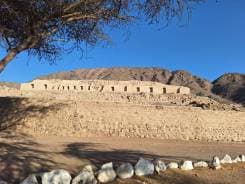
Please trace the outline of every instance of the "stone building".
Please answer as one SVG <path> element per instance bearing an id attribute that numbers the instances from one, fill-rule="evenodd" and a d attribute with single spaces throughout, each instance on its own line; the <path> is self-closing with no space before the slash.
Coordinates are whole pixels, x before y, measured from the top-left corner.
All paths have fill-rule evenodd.
<path id="1" fill-rule="evenodd" d="M 55 90 L 56 91 L 69 91 L 86 92 L 93 91 L 98 92 L 133 93 L 142 93 L 163 94 L 168 94 L 172 93 L 177 94 L 177 93 L 182 94 L 190 94 L 190 90 L 188 87 L 169 85 L 161 84 L 163 83 L 144 81 L 138 81 L 134 80 L 128 81 L 123 81 L 101 80 L 58 80 L 35 80 L 29 83 L 25 83 L 21 84 L 21 90 L 36 91 L 48 90 L 49 91 Z"/>

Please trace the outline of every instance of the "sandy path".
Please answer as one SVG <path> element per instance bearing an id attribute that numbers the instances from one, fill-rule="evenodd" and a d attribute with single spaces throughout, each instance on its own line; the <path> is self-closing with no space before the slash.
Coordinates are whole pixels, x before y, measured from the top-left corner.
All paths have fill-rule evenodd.
<path id="1" fill-rule="evenodd" d="M 43 137 L 31 137 L 27 135 L 16 135 L 8 133 L 1 133 L 0 144 L 0 178 L 8 181 L 11 183 L 18 183 L 19 180 L 34 172 L 38 172 L 50 170 L 56 168 L 64 168 L 68 170 L 72 173 L 77 173 L 82 166 L 87 163 L 98 165 L 108 161 L 113 161 L 116 165 L 122 162 L 127 161 L 135 163 L 139 156 L 151 159 L 158 157 L 160 157 L 167 161 L 174 160 L 190 159 L 195 160 L 210 160 L 213 155 L 223 156 L 226 152 L 233 157 L 237 155 L 245 152 L 245 144 L 235 144 L 195 142 L 171 141 L 166 141 L 154 139 L 131 139 L 114 137 L 88 138 Z M 233 175 L 230 176 L 233 182 L 235 176 L 245 179 L 245 169 L 243 164 L 242 174 L 237 170 L 232 170 Z"/>

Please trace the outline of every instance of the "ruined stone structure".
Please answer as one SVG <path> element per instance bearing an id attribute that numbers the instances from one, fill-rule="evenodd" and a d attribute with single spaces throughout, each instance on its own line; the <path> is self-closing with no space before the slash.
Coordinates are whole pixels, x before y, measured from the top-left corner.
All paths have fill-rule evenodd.
<path id="1" fill-rule="evenodd" d="M 190 94 L 190 90 L 188 87 L 168 85 L 156 82 L 140 81 L 120 81 L 98 80 L 35 80 L 29 83 L 25 83 L 21 84 L 21 90 L 35 91 L 44 90 L 53 91 L 51 90 L 60 91 L 68 91 L 87 92 L 91 91 L 100 92 L 107 92 L 130 93 L 141 93 L 164 94 Z"/>

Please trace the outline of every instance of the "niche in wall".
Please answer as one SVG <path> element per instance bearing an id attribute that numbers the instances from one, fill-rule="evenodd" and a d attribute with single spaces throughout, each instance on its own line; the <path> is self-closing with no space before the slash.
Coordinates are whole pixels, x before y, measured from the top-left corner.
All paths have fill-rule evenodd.
<path id="1" fill-rule="evenodd" d="M 177 93 L 180 93 L 181 92 L 181 88 L 178 88 L 177 91 Z"/>
<path id="2" fill-rule="evenodd" d="M 153 87 L 148 88 L 150 89 L 150 93 L 153 93 Z"/>
<path id="3" fill-rule="evenodd" d="M 137 87 L 137 92 L 140 92 L 140 87 Z"/>
<path id="4" fill-rule="evenodd" d="M 124 92 L 127 92 L 127 86 L 124 87 Z"/>
<path id="5" fill-rule="evenodd" d="M 163 94 L 166 94 L 167 90 L 166 92 L 166 88 L 163 88 Z"/>

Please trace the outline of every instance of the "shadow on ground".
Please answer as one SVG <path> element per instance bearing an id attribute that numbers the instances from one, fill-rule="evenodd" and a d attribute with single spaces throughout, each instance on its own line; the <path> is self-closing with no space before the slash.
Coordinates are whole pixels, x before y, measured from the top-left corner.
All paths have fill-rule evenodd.
<path id="1" fill-rule="evenodd" d="M 115 166 L 117 166 L 121 164 L 121 163 L 128 162 L 135 164 L 141 156 L 142 157 L 151 160 L 155 159 L 156 158 L 160 158 L 165 161 L 168 162 L 172 161 L 189 160 L 197 160 L 196 158 L 192 157 L 179 157 L 167 155 L 158 155 L 144 152 L 140 151 L 136 151 L 121 149 L 122 150 L 118 149 L 107 150 L 103 151 L 103 146 L 102 144 L 86 143 L 73 143 L 66 145 L 64 150 L 65 151 L 60 154 L 66 155 L 64 156 L 80 159 L 87 159 L 93 164 L 98 167 L 107 162 L 113 162 Z"/>
<path id="2" fill-rule="evenodd" d="M 136 163 L 139 157 L 143 157 L 149 159 L 157 158 L 160 157 L 167 161 L 188 159 L 195 160 L 195 158 L 187 157 L 177 157 L 158 155 L 140 151 L 133 151 L 120 149 L 108 150 L 102 150 L 107 145 L 90 143 L 74 143 L 62 145 L 62 151 L 55 151 L 51 149 L 43 149 L 44 144 L 39 144 L 31 137 L 23 134 L 17 135 L 12 132 L 5 131 L 0 134 L 1 143 L 0 144 L 0 179 L 7 181 L 10 183 L 17 184 L 30 174 L 43 172 L 61 168 L 66 169 L 71 172 L 73 176 L 77 174 L 82 166 L 82 164 L 78 166 L 71 165 L 69 160 L 76 159 L 85 161 L 89 161 L 83 164 L 90 163 L 99 167 L 102 164 L 106 162 L 114 162 L 116 168 L 120 163 L 127 162 Z M 160 175 L 156 175 L 148 177 L 137 177 L 127 180 L 122 180 L 118 179 L 112 183 L 115 184 L 182 184 L 238 184 L 242 184 L 245 177 L 245 173 L 241 173 L 238 169 L 235 170 L 231 168 L 231 170 L 213 171 L 208 169 L 202 170 L 196 170 L 185 172 L 179 170 L 173 171 L 168 170 L 168 171 Z M 57 162 L 54 158 L 59 157 L 67 159 L 67 162 Z M 242 172 L 245 168 L 243 165 Z M 10 140 L 12 141 L 5 141 Z"/>
<path id="3" fill-rule="evenodd" d="M 6 131 L 4 132 L 0 132 L 0 170 L 0 179 L 1 179 L 10 183 L 19 183 L 23 177 L 27 176 L 31 173 L 42 172 L 47 171 L 54 167 L 56 163 L 55 164 L 49 156 L 47 152 L 37 149 L 40 146 L 35 142 L 30 139 L 32 138 L 23 134 L 19 135 L 14 134 L 13 132 Z M 6 142 L 1 140 L 5 140 L 10 138 L 11 142 Z"/>
<path id="4" fill-rule="evenodd" d="M 29 101 L 28 98 L 8 97 L 0 97 L 0 131 L 15 127 L 17 125 L 21 124 L 25 118 L 29 117 L 40 116 L 40 118 L 46 114 L 50 111 L 56 111 L 64 106 L 64 104 L 56 104 L 48 105 L 38 104 L 38 102 L 34 104 Z"/>
<path id="5" fill-rule="evenodd" d="M 123 162 L 130 162 L 135 164 L 140 156 L 148 159 L 161 158 L 166 161 L 187 160 L 195 160 L 198 158 L 188 157 L 174 157 L 170 155 L 158 155 L 147 152 L 118 149 L 113 149 L 107 150 L 103 149 L 107 145 L 90 143 L 91 142 L 84 143 L 76 142 L 62 145 L 62 150 L 48 149 L 43 148 L 44 145 L 37 142 L 31 136 L 14 132 L 14 127 L 22 122 L 28 117 L 35 117 L 37 116 L 41 118 L 51 110 L 54 111 L 63 107 L 63 104 L 54 104 L 50 105 L 47 103 L 35 103 L 35 105 L 25 98 L 10 98 L 0 97 L 0 175 L 0 179 L 6 181 L 10 184 L 17 184 L 30 174 L 34 173 L 38 173 L 60 168 L 68 169 L 71 173 L 73 171 L 78 172 L 82 166 L 72 165 L 69 161 L 71 159 L 75 159 L 87 161 L 97 166 L 107 162 L 114 162 L 116 167 Z M 245 177 L 245 173 L 238 174 L 232 170 L 232 172 L 215 172 L 206 170 L 200 174 L 206 176 L 206 179 L 197 175 L 198 171 L 195 171 L 187 173 L 179 171 L 169 171 L 165 174 L 141 178 L 135 177 L 132 179 L 123 181 L 119 180 L 113 183 L 134 184 L 132 183 L 167 184 L 223 184 L 227 183 L 231 184 L 242 184 Z M 56 157 L 64 158 L 65 157 L 68 161 L 64 162 L 63 161 L 57 162 Z M 216 181 L 215 178 L 221 178 L 224 177 L 223 182 Z M 214 178 L 214 180 L 209 180 L 209 177 Z"/>

